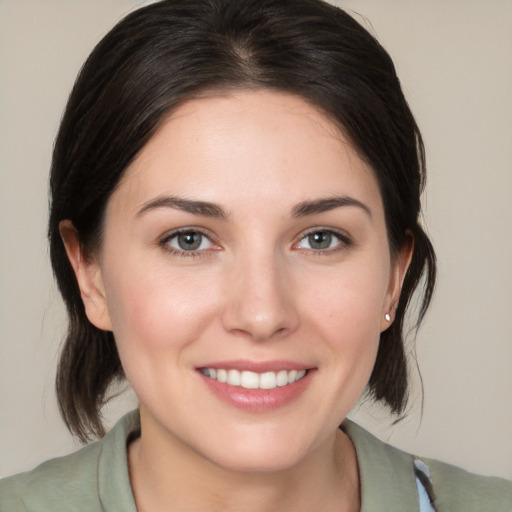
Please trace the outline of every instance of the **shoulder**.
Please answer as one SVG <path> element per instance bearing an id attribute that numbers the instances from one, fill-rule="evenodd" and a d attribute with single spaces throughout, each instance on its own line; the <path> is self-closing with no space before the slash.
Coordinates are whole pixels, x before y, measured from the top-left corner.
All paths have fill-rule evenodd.
<path id="1" fill-rule="evenodd" d="M 124 510 L 134 509 L 129 482 L 125 445 L 127 437 L 137 421 L 133 413 L 121 420 L 105 438 L 70 455 L 45 462 L 31 471 L 0 480 L 0 512 L 34 512 L 51 510 L 53 512 L 70 512 L 86 510 L 90 512 L 108 510 L 104 503 L 115 499 L 126 503 Z"/>
<path id="2" fill-rule="evenodd" d="M 13 512 L 38 510 L 43 505 L 48 510 L 61 510 L 64 502 L 69 510 L 75 510 L 74 504 L 94 503 L 98 495 L 97 488 L 97 464 L 99 456 L 101 441 L 88 446 L 71 455 L 47 461 L 31 471 L 0 480 L 0 511 Z"/>
<path id="3" fill-rule="evenodd" d="M 342 426 L 351 439 L 356 449 L 361 480 L 363 512 L 378 510 L 418 510 L 418 493 L 415 476 L 418 476 L 418 468 L 426 477 L 421 479 L 438 512 L 512 512 L 512 482 L 501 478 L 483 476 L 472 473 L 455 466 L 432 459 L 414 456 L 381 441 L 357 425 L 347 420 Z M 379 508 L 381 503 L 386 503 L 385 508 Z M 397 496 L 401 497 L 398 504 Z"/>
<path id="4" fill-rule="evenodd" d="M 455 466 L 431 459 L 418 457 L 429 469 L 436 505 L 439 511 L 449 510 L 451 512 L 480 512 L 484 510 L 491 510 L 495 512 L 512 512 L 512 481 L 496 477 L 484 476 L 472 473 Z"/>

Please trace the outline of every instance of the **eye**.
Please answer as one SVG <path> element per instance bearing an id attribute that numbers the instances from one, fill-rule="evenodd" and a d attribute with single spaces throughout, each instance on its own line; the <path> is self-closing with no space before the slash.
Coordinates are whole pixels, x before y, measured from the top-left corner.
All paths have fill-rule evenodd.
<path id="1" fill-rule="evenodd" d="M 172 252 L 184 254 L 185 253 L 191 253 L 192 256 L 194 253 L 212 248 L 214 245 L 210 238 L 200 231 L 192 229 L 187 229 L 176 232 L 165 238 L 162 242 L 163 245 Z"/>
<path id="2" fill-rule="evenodd" d="M 347 236 L 341 234 L 328 229 L 319 229 L 314 231 L 311 231 L 301 238 L 296 247 L 300 249 L 306 249 L 316 251 L 326 251 L 340 249 L 349 245 L 350 245 L 350 241 Z"/>

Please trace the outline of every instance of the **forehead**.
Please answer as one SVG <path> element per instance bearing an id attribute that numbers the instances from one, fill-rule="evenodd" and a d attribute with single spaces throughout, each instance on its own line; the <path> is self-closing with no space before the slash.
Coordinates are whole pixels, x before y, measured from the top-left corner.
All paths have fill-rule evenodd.
<path id="1" fill-rule="evenodd" d="M 208 201 L 244 204 L 244 200 L 276 201 L 293 204 L 311 196 L 318 197 L 349 193 L 380 201 L 380 195 L 372 170 L 360 158 L 339 129 L 328 117 L 302 98 L 289 94 L 267 91 L 244 91 L 225 95 L 215 95 L 187 101 L 176 109 L 161 126 L 126 171 L 114 196 L 122 194 L 124 203 L 133 203 L 134 209 L 152 197 L 164 194 L 189 196 Z"/>

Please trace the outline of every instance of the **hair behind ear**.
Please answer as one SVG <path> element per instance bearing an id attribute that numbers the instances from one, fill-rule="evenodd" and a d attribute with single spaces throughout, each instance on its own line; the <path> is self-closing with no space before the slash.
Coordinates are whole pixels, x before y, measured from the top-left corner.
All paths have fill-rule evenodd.
<path id="1" fill-rule="evenodd" d="M 125 377 L 120 362 L 112 333 L 98 329 L 91 324 L 77 319 L 82 315 L 77 315 L 75 319 L 70 316 L 69 325 L 65 343 L 60 358 L 56 380 L 56 386 L 59 407 L 63 418 L 69 430 L 85 443 L 95 437 L 103 437 L 105 432 L 99 410 L 108 402 L 107 392 L 113 380 L 120 380 Z"/>
<path id="2" fill-rule="evenodd" d="M 72 298 L 65 301 L 68 311 L 68 330 L 61 353 L 56 378 L 56 388 L 60 412 L 69 430 L 85 443 L 95 436 L 102 437 L 105 433 L 99 411 L 108 400 L 107 392 L 113 380 L 121 380 L 124 376 L 113 335 L 109 330 L 109 318 L 105 317 L 107 311 L 92 262 L 87 260 L 77 231 L 69 220 L 59 222 L 59 234 L 54 233 L 50 240 L 54 259 L 56 253 L 62 262 L 62 268 L 67 269 L 66 278 L 58 280 L 62 296 Z M 89 313 L 83 302 L 88 303 Z"/>
<path id="3" fill-rule="evenodd" d="M 383 401 L 388 405 L 393 413 L 399 415 L 403 414 L 408 401 L 408 383 L 409 379 L 404 337 L 406 312 L 412 299 L 415 290 L 424 278 L 423 291 L 417 320 L 412 330 L 416 330 L 423 319 L 429 306 L 434 291 L 437 271 L 436 266 L 436 257 L 432 244 L 419 223 L 411 232 L 414 239 L 414 249 L 409 267 L 405 276 L 395 316 L 395 320 L 389 328 L 381 334 L 380 342 L 376 362 L 368 385 L 367 394 L 372 396 L 377 401 Z"/>

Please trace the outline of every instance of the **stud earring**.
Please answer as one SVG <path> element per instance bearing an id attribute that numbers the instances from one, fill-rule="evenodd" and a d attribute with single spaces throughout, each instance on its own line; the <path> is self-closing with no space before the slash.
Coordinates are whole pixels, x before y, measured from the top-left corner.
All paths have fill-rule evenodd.
<path id="1" fill-rule="evenodd" d="M 386 312 L 385 317 L 386 321 L 390 322 L 391 320 L 391 318 L 388 312 L 387 314 Z"/>

